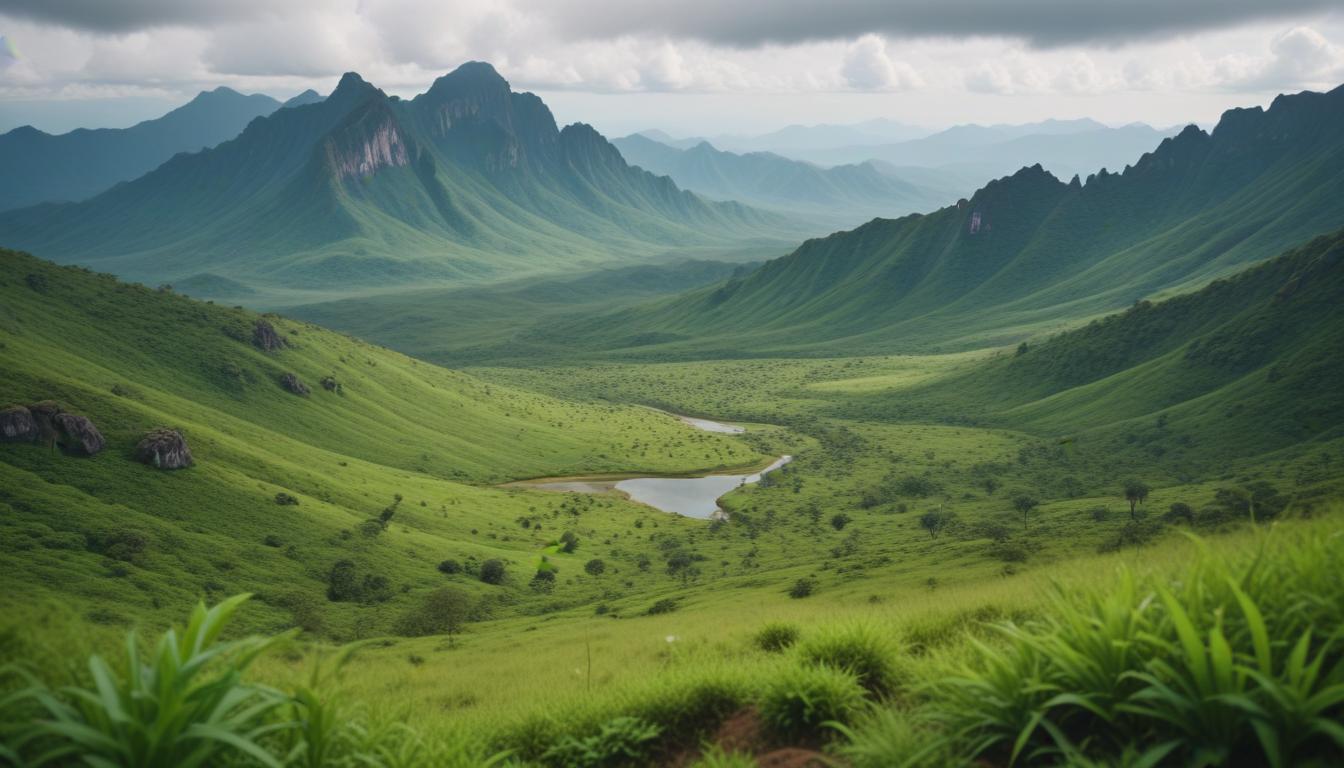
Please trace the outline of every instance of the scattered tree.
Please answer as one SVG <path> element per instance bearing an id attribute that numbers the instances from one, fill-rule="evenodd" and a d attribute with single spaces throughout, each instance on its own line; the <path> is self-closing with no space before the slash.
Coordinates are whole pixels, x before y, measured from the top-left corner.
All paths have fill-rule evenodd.
<path id="1" fill-rule="evenodd" d="M 1124 483 L 1123 494 L 1125 499 L 1130 505 L 1131 520 L 1137 520 L 1136 507 L 1144 502 L 1149 495 L 1150 489 L 1148 485 L 1136 480 L 1131 480 Z"/>
<path id="2" fill-rule="evenodd" d="M 1019 493 L 1013 497 L 1012 503 L 1015 510 L 1022 517 L 1024 529 L 1028 526 L 1030 513 L 1040 504 L 1039 500 L 1027 493 Z"/>
<path id="3" fill-rule="evenodd" d="M 796 599 L 800 599 L 812 595 L 815 590 L 816 584 L 812 579 L 804 578 L 797 580 L 790 589 L 788 593 L 791 598 Z"/>
<path id="4" fill-rule="evenodd" d="M 410 611 L 402 618 L 399 628 L 401 633 L 408 636 L 447 635 L 451 643 L 453 637 L 463 629 L 473 608 L 474 602 L 466 592 L 453 587 L 443 587 L 431 591 L 423 600 L 420 605 Z"/>
<path id="5" fill-rule="evenodd" d="M 560 536 L 559 543 L 559 548 L 561 552 L 567 553 L 573 553 L 579 544 L 579 538 L 571 531 L 566 531 Z"/>
<path id="6" fill-rule="evenodd" d="M 586 572 L 590 575 L 595 576 L 599 576 L 604 573 L 606 568 L 604 560 L 594 558 L 588 561 L 584 567 Z"/>
<path id="7" fill-rule="evenodd" d="M 490 559 L 481 563 L 479 570 L 479 580 L 487 584 L 498 585 L 504 582 L 506 574 L 506 569 L 504 563 L 498 559 Z"/>
<path id="8" fill-rule="evenodd" d="M 440 572 L 449 575 L 454 575 L 462 572 L 463 568 L 461 564 L 456 560 L 452 559 L 447 559 L 440 562 L 437 567 Z"/>
<path id="9" fill-rule="evenodd" d="M 852 519 L 851 517 L 844 513 L 837 513 L 831 517 L 830 522 L 833 528 L 838 531 L 843 530 Z"/>
<path id="10" fill-rule="evenodd" d="M 953 513 L 939 510 L 932 510 L 924 514 L 919 517 L 919 526 L 930 533 L 932 539 L 936 539 L 939 533 L 946 529 L 954 519 Z"/>

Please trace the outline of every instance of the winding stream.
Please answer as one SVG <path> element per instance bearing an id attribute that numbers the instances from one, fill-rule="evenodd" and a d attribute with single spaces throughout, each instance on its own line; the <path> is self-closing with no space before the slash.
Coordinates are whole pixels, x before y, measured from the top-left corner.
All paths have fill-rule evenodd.
<path id="1" fill-rule="evenodd" d="M 618 480 L 557 480 L 527 483 L 529 487 L 557 491 L 590 493 L 619 492 L 632 500 L 667 512 L 700 519 L 720 518 L 724 514 L 717 500 L 738 487 L 759 482 L 763 476 L 780 468 L 792 461 L 792 455 L 783 455 L 761 470 L 744 474 L 713 474 L 700 477 L 641 477 Z M 746 431 L 743 427 L 702 419 L 677 415 L 682 421 L 698 429 L 715 433 L 740 434 Z"/>

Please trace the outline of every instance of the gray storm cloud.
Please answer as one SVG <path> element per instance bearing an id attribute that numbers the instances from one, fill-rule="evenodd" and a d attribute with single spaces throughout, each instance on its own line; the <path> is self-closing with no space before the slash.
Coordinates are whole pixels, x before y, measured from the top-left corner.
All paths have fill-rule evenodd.
<path id="1" fill-rule="evenodd" d="M 900 37 L 945 36 L 998 36 L 1020 38 L 1039 48 L 1078 43 L 1117 43 L 1229 26 L 1244 22 L 1296 16 L 1317 11 L 1339 11 L 1341 0 L 1012 0 L 832 0 L 823 3 L 812 0 L 683 0 L 673 3 L 634 3 L 605 0 L 555 0 L 537 6 L 549 15 L 558 31 L 567 36 L 595 38 L 646 34 L 696 39 L 715 44 L 742 47 L 853 37 L 874 32 Z"/>

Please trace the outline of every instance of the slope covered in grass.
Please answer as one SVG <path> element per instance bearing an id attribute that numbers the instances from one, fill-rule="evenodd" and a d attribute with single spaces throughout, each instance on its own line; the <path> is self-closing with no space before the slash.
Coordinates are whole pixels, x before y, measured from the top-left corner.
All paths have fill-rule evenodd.
<path id="1" fill-rule="evenodd" d="M 5 527 L 0 561 L 10 602 L 56 595 L 111 622 L 179 609 L 199 595 L 246 590 L 266 592 L 267 621 L 307 623 L 346 635 L 387 629 L 427 590 L 450 581 L 435 565 L 450 557 L 463 565 L 499 557 L 511 572 L 501 589 L 462 575 L 456 580 L 507 605 L 541 597 L 527 587 L 543 549 L 569 528 L 587 538 L 623 528 L 637 507 L 617 498 L 575 501 L 562 496 L 489 487 L 501 481 L 530 477 L 611 472 L 669 473 L 758 464 L 766 458 L 739 440 L 691 430 L 672 417 L 648 409 L 561 401 L 444 370 L 310 325 L 204 303 L 4 250 L 0 284 L 0 338 L 6 362 L 0 373 L 0 403 L 26 405 L 49 399 L 93 421 L 107 444 L 91 458 L 69 456 L 43 442 L 0 443 L 0 523 Z M 134 449 L 144 434 L 159 426 L 181 431 L 195 459 L 195 466 L 170 472 L 136 462 Z M 360 598 L 330 601 L 326 591 L 334 564 L 343 559 L 355 563 L 357 580 L 378 576 Z M 557 558 L 564 578 L 552 599 L 589 600 L 599 581 L 576 582 L 583 550 Z M 266 352 L 253 342 L 258 321 L 270 322 L 284 346 Z M 652 543 L 635 541 L 613 565 L 639 557 Z M 292 373 L 310 392 L 296 395 L 281 384 Z M 634 581 L 650 579 L 629 565 Z"/>
<path id="2" fill-rule="evenodd" d="M 210 150 L 179 156 L 146 175 L 81 204 L 41 206 L 0 215 L 0 242 L 65 262 L 80 263 L 151 283 L 209 276 L 225 278 L 255 289 L 347 291 L 434 280 L 464 282 L 648 258 L 672 249 L 789 240 L 799 229 L 786 219 L 732 203 L 713 203 L 677 188 L 671 180 L 630 167 L 601 135 L 582 123 L 559 128 L 547 107 L 532 93 L 515 93 L 489 64 L 469 63 L 437 80 L 429 90 L 409 101 L 389 96 L 350 72 L 326 100 L 282 110 L 250 125 L 239 137 Z"/>

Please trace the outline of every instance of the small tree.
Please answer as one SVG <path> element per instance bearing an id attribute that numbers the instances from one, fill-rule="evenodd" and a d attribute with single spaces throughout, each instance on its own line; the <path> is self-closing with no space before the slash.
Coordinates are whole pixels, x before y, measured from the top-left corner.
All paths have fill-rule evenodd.
<path id="1" fill-rule="evenodd" d="M 405 635 L 418 636 L 441 634 L 448 635 L 451 644 L 453 636 L 459 633 L 465 625 L 473 607 L 473 601 L 467 593 L 459 589 L 451 587 L 442 587 L 429 593 L 418 607 L 409 612 L 402 620 L 400 629 Z"/>
<path id="2" fill-rule="evenodd" d="M 949 512 L 945 512 L 937 510 L 933 510 L 921 515 L 919 519 L 919 525 L 931 534 L 931 538 L 936 539 L 939 533 L 946 529 L 953 519 L 953 514 Z"/>
<path id="3" fill-rule="evenodd" d="M 506 575 L 506 571 L 504 563 L 498 559 L 490 559 L 485 561 L 480 565 L 479 574 L 479 579 L 483 582 L 488 584 L 497 585 L 502 584 Z"/>
<path id="4" fill-rule="evenodd" d="M 837 513 L 831 517 L 830 521 L 833 528 L 838 531 L 843 530 L 852 518 L 844 513 Z"/>
<path id="5" fill-rule="evenodd" d="M 585 565 L 584 568 L 589 575 L 596 576 L 602 575 L 605 571 L 605 563 L 602 559 L 590 559 Z"/>
<path id="6" fill-rule="evenodd" d="M 1028 526 L 1030 513 L 1040 504 L 1039 500 L 1027 493 L 1019 493 L 1013 497 L 1012 503 L 1015 510 L 1022 517 L 1024 529 Z"/>
<path id="7" fill-rule="evenodd" d="M 438 564 L 437 569 L 442 573 L 449 575 L 454 575 L 462 572 L 463 568 L 461 564 L 456 560 L 452 559 L 446 559 Z"/>
<path id="8" fill-rule="evenodd" d="M 567 553 L 573 553 L 579 544 L 579 538 L 571 531 L 566 531 L 560 536 L 559 543 L 559 548 L 561 552 Z"/>
<path id="9" fill-rule="evenodd" d="M 1148 485 L 1136 480 L 1131 480 L 1124 483 L 1123 493 L 1125 500 L 1129 503 L 1131 516 L 1131 520 L 1137 520 L 1136 507 L 1144 502 L 1149 495 L 1150 489 Z"/>
<path id="10" fill-rule="evenodd" d="M 812 595 L 815 590 L 815 582 L 811 579 L 803 578 L 797 580 L 788 592 L 789 596 L 794 599 L 800 599 Z"/>

